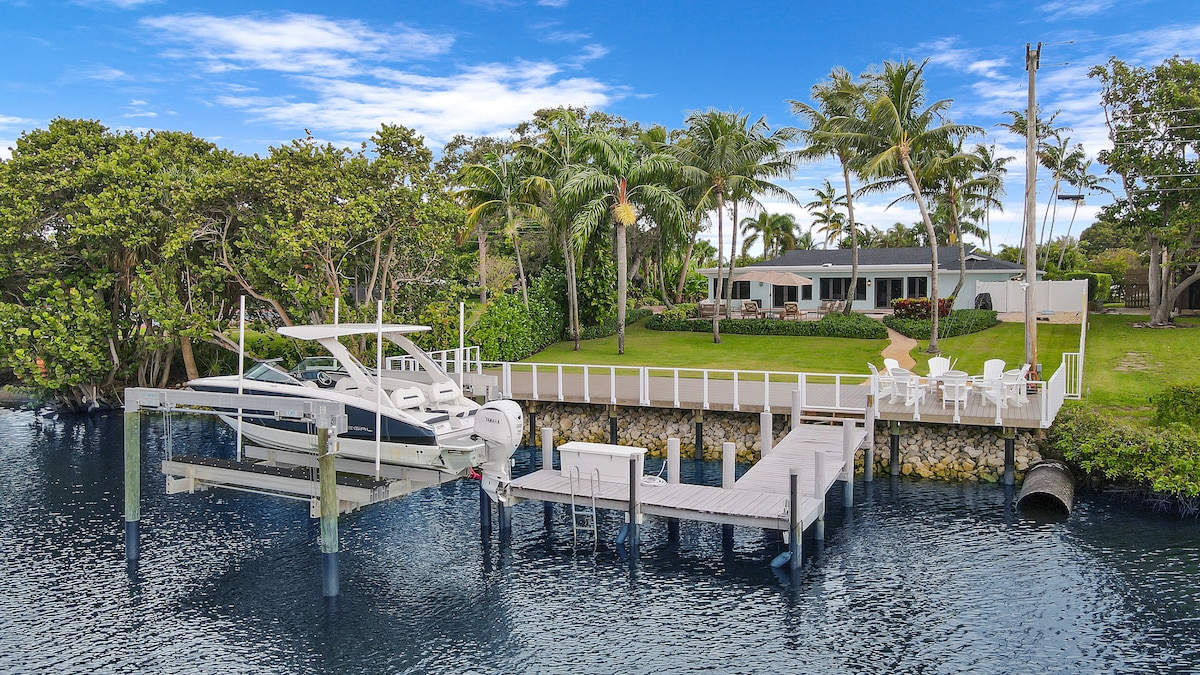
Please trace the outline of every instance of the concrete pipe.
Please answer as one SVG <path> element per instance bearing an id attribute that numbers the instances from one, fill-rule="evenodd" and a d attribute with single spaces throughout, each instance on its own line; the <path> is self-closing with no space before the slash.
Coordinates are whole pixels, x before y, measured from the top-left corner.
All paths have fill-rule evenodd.
<path id="1" fill-rule="evenodd" d="M 1033 465 L 1026 473 L 1017 501 L 1017 507 L 1024 513 L 1033 514 L 1056 515 L 1064 517 L 1069 516 L 1072 507 L 1075 481 L 1070 469 L 1062 461 L 1046 460 Z"/>

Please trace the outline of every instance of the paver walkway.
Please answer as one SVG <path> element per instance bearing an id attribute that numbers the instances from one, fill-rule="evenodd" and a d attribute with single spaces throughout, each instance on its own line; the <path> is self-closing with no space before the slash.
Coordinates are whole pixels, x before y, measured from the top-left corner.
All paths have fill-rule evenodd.
<path id="1" fill-rule="evenodd" d="M 888 327 L 889 344 L 882 352 L 882 357 L 896 359 L 900 367 L 911 370 L 915 365 L 915 360 L 910 356 L 909 352 L 918 345 L 917 341 L 913 339 L 903 335 Z"/>

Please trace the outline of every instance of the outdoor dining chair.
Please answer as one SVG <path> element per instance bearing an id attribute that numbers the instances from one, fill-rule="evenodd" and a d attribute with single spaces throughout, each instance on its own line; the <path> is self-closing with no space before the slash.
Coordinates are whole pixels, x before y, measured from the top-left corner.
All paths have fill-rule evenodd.
<path id="1" fill-rule="evenodd" d="M 785 302 L 783 305 L 783 319 L 792 319 L 799 320 L 801 319 L 801 315 L 798 302 Z"/>

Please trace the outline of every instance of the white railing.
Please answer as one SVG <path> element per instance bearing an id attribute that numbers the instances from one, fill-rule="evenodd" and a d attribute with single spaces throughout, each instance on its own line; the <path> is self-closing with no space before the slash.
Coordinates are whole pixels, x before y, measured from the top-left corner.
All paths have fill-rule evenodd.
<path id="1" fill-rule="evenodd" d="M 1083 378 L 1083 363 L 1082 354 L 1077 352 L 1067 352 L 1062 355 L 1061 368 L 1065 370 L 1065 398 L 1075 400 L 1081 399 Z"/>
<path id="2" fill-rule="evenodd" d="M 792 391 L 799 390 L 802 410 L 840 412 L 862 412 L 865 408 L 868 376 L 860 374 L 834 374 L 763 371 L 579 364 L 482 362 L 482 369 L 498 371 L 501 397 L 510 398 L 528 398 L 538 401 L 581 400 L 585 403 L 618 404 L 646 406 L 657 405 L 708 410 L 715 406 L 728 406 L 736 411 L 747 407 L 769 413 L 772 409 L 791 410 Z M 514 379 L 520 387 L 519 396 L 514 387 Z"/>
<path id="3" fill-rule="evenodd" d="M 1041 414 L 1042 412 L 1041 424 L 1042 428 L 1048 428 L 1054 420 L 1066 397 L 1067 375 L 1066 363 L 1060 366 L 1046 383 L 1041 392 L 1042 399 Z"/>
<path id="4" fill-rule="evenodd" d="M 479 367 L 481 354 L 479 346 L 470 346 L 460 349 L 440 350 L 426 353 L 448 374 L 477 371 Z M 385 367 L 390 370 L 407 371 L 416 371 L 421 370 L 421 365 L 411 356 L 406 354 L 398 356 L 386 357 L 385 362 Z"/>

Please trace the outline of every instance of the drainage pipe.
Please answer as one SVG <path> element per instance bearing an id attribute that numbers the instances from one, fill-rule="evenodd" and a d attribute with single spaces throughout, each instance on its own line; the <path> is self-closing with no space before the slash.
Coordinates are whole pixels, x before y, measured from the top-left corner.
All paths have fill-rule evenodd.
<path id="1" fill-rule="evenodd" d="M 1072 507 L 1075 481 L 1070 469 L 1060 461 L 1046 460 L 1033 465 L 1026 473 L 1017 501 L 1018 508 L 1025 512 L 1041 512 L 1069 516 Z"/>

